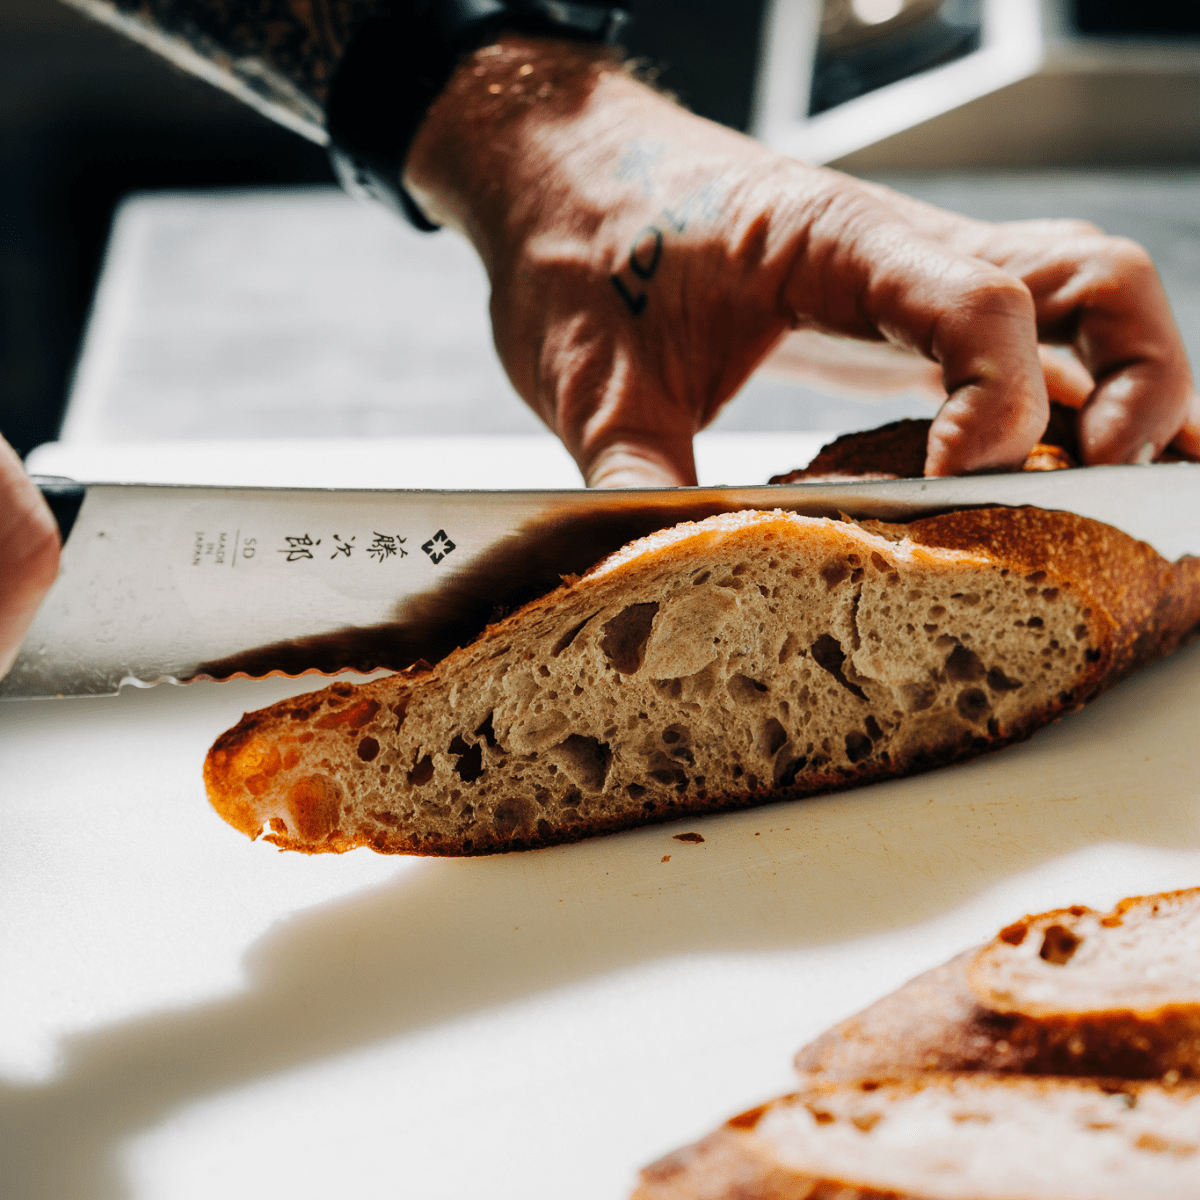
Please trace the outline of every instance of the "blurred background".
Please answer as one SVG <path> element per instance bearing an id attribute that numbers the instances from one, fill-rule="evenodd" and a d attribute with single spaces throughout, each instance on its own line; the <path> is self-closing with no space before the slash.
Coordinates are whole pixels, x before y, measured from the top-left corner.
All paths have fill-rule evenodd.
<path id="1" fill-rule="evenodd" d="M 661 67 L 661 81 L 698 112 L 756 134 L 794 154 L 893 181 L 942 203 L 994 217 L 1027 216 L 1064 204 L 1150 243 L 1174 274 L 1176 307 L 1190 304 L 1200 220 L 1190 173 L 1200 167 L 1200 0 L 736 0 L 635 0 L 631 50 Z M 54 0 L 0 0 L 0 431 L 22 452 L 56 437 L 115 211 L 133 193 L 332 184 L 324 152 Z M 772 402 L 753 419 L 770 424 Z"/>

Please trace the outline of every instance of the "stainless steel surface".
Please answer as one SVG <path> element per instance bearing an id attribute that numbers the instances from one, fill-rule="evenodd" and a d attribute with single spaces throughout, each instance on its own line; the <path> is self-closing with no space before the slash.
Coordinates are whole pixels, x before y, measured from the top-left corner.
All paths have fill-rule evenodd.
<path id="1" fill-rule="evenodd" d="M 959 507 L 995 504 L 1065 509 L 1117 526 L 1172 559 L 1200 548 L 1200 465 L 1178 464 L 919 480 L 797 484 L 789 486 L 598 491 L 340 491 L 92 484 L 63 555 L 61 572 L 8 676 L 0 682 L 0 698 L 115 694 L 121 686 L 320 670 L 400 668 L 420 657 L 435 659 L 478 633 L 489 619 L 554 587 L 562 574 L 580 571 L 636 536 L 686 520 L 745 508 L 782 508 L 813 516 L 902 520 Z"/>

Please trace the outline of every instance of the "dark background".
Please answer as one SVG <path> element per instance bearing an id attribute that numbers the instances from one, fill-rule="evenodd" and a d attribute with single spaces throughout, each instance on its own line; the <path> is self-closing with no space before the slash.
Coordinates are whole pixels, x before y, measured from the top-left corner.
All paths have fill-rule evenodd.
<path id="1" fill-rule="evenodd" d="M 323 151 L 54 0 L 0 0 L 0 432 L 22 453 L 55 437 L 114 209 L 123 195 L 140 190 L 334 182 Z M 630 44 L 633 52 L 663 66 L 661 82 L 705 114 L 743 128 L 748 120 L 762 0 L 643 0 Z"/>

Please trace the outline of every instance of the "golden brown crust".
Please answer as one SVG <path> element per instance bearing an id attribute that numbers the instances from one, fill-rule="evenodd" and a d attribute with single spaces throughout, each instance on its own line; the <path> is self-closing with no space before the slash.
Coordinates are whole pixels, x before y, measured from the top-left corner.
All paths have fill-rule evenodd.
<path id="1" fill-rule="evenodd" d="M 1189 638 L 1200 621 L 1200 559 L 1190 556 L 1171 564 L 1149 546 L 1107 525 L 1073 514 L 1029 508 L 973 509 L 917 521 L 907 527 L 909 537 L 922 544 L 989 555 L 1030 576 L 1030 586 L 1042 586 L 1037 574 L 1044 572 L 1080 582 L 1112 623 L 1112 643 L 1098 684 L 1103 690 L 1126 676 L 1133 669 L 1167 655 Z"/>
<path id="2" fill-rule="evenodd" d="M 578 607 L 583 618 L 624 592 L 625 580 L 645 571 L 645 563 L 681 557 L 689 563 L 740 521 L 768 528 L 791 526 L 802 519 L 749 514 L 729 516 L 651 536 L 488 629 L 478 641 L 427 671 L 413 670 L 357 687 L 344 683 L 249 715 L 215 742 L 204 769 L 211 803 L 226 820 L 253 838 L 266 824 L 263 797 L 271 799 L 269 842 L 308 853 L 339 852 L 362 844 L 391 853 L 477 854 L 544 846 L 693 814 L 736 809 L 922 771 L 1024 738 L 1062 713 L 1078 707 L 1133 667 L 1173 649 L 1200 617 L 1200 563 L 1167 564 L 1148 547 L 1110 528 L 1075 516 L 1029 509 L 992 509 L 951 514 L 898 527 L 871 527 L 869 533 L 889 533 L 888 543 L 868 536 L 859 552 L 886 564 L 881 552 L 930 555 L 929 562 L 978 562 L 990 571 L 1019 572 L 1040 604 L 1065 587 L 1086 608 L 1088 664 L 1064 691 L 1004 722 L 905 744 L 903 752 L 823 769 L 813 762 L 803 775 L 740 789 L 730 785 L 691 787 L 684 796 L 668 791 L 661 804 L 598 810 L 534 823 L 515 798 L 511 815 L 502 803 L 494 821 L 471 830 L 398 820 L 387 805 L 373 807 L 369 821 L 343 819 L 348 807 L 340 775 L 312 745 L 314 738 L 333 738 L 342 753 L 369 762 L 402 723 L 409 705 L 454 688 L 461 672 L 471 676 L 523 637 Z M 435 763 L 427 756 L 397 766 L 388 786 L 401 798 L 407 785 L 421 786 Z M 808 521 L 804 527 L 844 555 L 857 536 L 855 525 Z M 459 755 L 482 754 L 483 726 L 452 752 Z"/>
<path id="3" fill-rule="evenodd" d="M 807 466 L 770 479 L 771 484 L 788 484 L 808 480 L 853 478 L 866 479 L 916 478 L 923 476 L 927 442 L 932 420 L 905 418 L 873 430 L 843 435 L 824 447 Z M 1075 411 L 1059 403 L 1052 403 L 1050 421 L 1041 441 L 1031 450 L 1022 467 L 1026 471 L 1056 470 L 1077 467 L 1079 459 Z"/>
<path id="4" fill-rule="evenodd" d="M 925 973 L 819 1036 L 796 1055 L 795 1066 L 804 1075 L 838 1081 L 924 1072 L 999 1072 L 1038 1075 L 1177 1081 L 1200 1079 L 1200 1008 L 1193 979 L 1179 967 L 1164 974 L 1162 953 L 1194 953 L 1194 916 L 1200 908 L 1200 888 L 1127 899 L 1106 915 L 1079 905 L 1027 917 L 1005 927 L 989 945 L 972 949 Z M 1131 957 L 1139 946 L 1157 972 L 1152 987 L 1135 977 L 1141 970 Z M 1146 941 L 1148 922 L 1164 933 L 1161 941 Z M 1128 919 L 1131 931 L 1117 933 Z"/>
<path id="5" fill-rule="evenodd" d="M 919 976 L 866 1009 L 834 1026 L 798 1052 L 793 1065 L 804 1075 L 841 1082 L 925 1072 L 993 1072 L 1062 1077 L 1106 1077 L 1131 1080 L 1194 1080 L 1200 1078 L 1200 1015 L 1192 1005 L 1162 1011 L 1154 1020 L 1139 1020 L 1131 1013 L 1070 1014 L 1048 1019 L 992 1011 L 979 1003 L 967 980 L 967 970 L 979 952 L 975 948 Z"/>
<path id="6" fill-rule="evenodd" d="M 642 1169 L 639 1186 L 630 1200 L 925 1200 L 907 1193 L 849 1186 L 839 1181 L 822 1181 L 787 1168 L 765 1155 L 749 1152 L 738 1118 L 734 1118 L 723 1127 L 699 1142 L 669 1155 Z"/>
<path id="7" fill-rule="evenodd" d="M 930 1196 L 968 1200 L 979 1193 L 1018 1200 L 1067 1195 L 1079 1198 L 1097 1189 L 1096 1177 L 1119 1171 L 1117 1184 L 1106 1178 L 1099 1188 L 1106 1195 L 1181 1197 L 1195 1178 L 1197 1089 L 1093 1078 L 1082 1080 L 1016 1078 L 1002 1075 L 959 1076 L 931 1073 L 907 1078 L 887 1077 L 844 1084 L 808 1080 L 801 1089 L 737 1116 L 699 1142 L 644 1168 L 632 1200 L 930 1200 Z M 1059 1154 L 1074 1166 L 1069 1180 L 1059 1171 Z M 1004 1159 L 1035 1165 L 1006 1172 Z M 889 1125 L 898 1120 L 902 1132 L 888 1136 Z"/>

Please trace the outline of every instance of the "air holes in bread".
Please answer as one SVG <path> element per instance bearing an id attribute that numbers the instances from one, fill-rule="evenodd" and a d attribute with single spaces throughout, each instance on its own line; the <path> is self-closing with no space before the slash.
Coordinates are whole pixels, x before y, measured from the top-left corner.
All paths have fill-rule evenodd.
<path id="1" fill-rule="evenodd" d="M 789 632 L 786 637 L 778 653 L 778 662 L 782 665 L 794 654 L 800 649 L 800 640 L 794 632 Z"/>
<path id="2" fill-rule="evenodd" d="M 494 731 L 493 724 L 493 713 L 489 713 L 482 723 L 474 730 L 475 736 L 484 738 L 489 748 L 496 748 L 498 744 Z"/>
<path id="3" fill-rule="evenodd" d="M 998 936 L 1004 942 L 1015 947 L 1022 945 L 1028 933 L 1028 925 L 1024 922 L 1017 922 L 1002 929 Z"/>
<path id="4" fill-rule="evenodd" d="M 778 773 L 774 782 L 776 787 L 783 788 L 788 788 L 794 785 L 797 777 L 807 764 L 808 760 L 806 756 L 801 756 L 778 764 Z"/>
<path id="5" fill-rule="evenodd" d="M 1039 954 L 1043 960 L 1054 965 L 1064 965 L 1069 962 L 1082 942 L 1082 938 L 1074 932 L 1061 924 L 1055 924 L 1046 928 Z"/>
<path id="6" fill-rule="evenodd" d="M 986 676 L 987 686 L 995 693 L 1002 693 L 1019 690 L 1025 685 L 1022 681 L 1011 679 L 999 667 L 993 667 L 988 671 Z"/>
<path id="7" fill-rule="evenodd" d="M 559 657 L 574 641 L 587 624 L 597 615 L 593 613 L 562 635 L 551 651 L 552 657 Z"/>
<path id="8" fill-rule="evenodd" d="M 975 724 L 984 719 L 990 710 L 991 704 L 987 694 L 980 688 L 969 688 L 960 692 L 956 700 L 956 707 L 959 714 Z"/>
<path id="9" fill-rule="evenodd" d="M 646 644 L 649 638 L 654 618 L 659 608 L 657 601 L 632 605 L 624 609 L 604 625 L 604 637 L 599 644 L 611 667 L 622 674 L 635 674 L 641 667 Z"/>
<path id="10" fill-rule="evenodd" d="M 358 758 L 364 762 L 371 762 L 376 758 L 379 752 L 379 743 L 374 737 L 365 737 L 359 743 L 356 750 Z"/>
<path id="11" fill-rule="evenodd" d="M 810 648 L 813 659 L 825 670 L 834 677 L 841 686 L 860 699 L 867 700 L 866 695 L 860 687 L 847 679 L 843 669 L 845 654 L 840 643 L 831 635 L 823 634 L 814 642 Z"/>
<path id="12" fill-rule="evenodd" d="M 946 660 L 945 669 L 948 679 L 955 682 L 975 682 L 985 677 L 986 670 L 979 656 L 959 643 L 955 647 Z"/>
<path id="13" fill-rule="evenodd" d="M 845 736 L 846 754 L 851 763 L 858 763 L 869 757 L 872 751 L 873 745 L 870 737 L 859 731 L 853 731 Z"/>
<path id="14" fill-rule="evenodd" d="M 522 828 L 532 828 L 539 812 L 536 802 L 527 796 L 515 796 L 507 798 L 499 803 L 493 812 L 492 821 L 497 831 L 503 834 L 510 835 Z"/>
<path id="15" fill-rule="evenodd" d="M 734 701 L 739 704 L 745 704 L 756 703 L 764 699 L 768 690 L 765 685 L 740 673 L 732 676 L 728 681 L 727 688 Z"/>
<path id="16" fill-rule="evenodd" d="M 573 734 L 548 752 L 548 757 L 565 772 L 576 786 L 585 790 L 598 791 L 602 789 L 611 763 L 611 752 L 608 745 L 600 742 L 595 738 Z"/>
<path id="17" fill-rule="evenodd" d="M 448 748 L 450 754 L 457 756 L 457 761 L 455 769 L 460 778 L 467 783 L 475 782 L 483 773 L 482 758 L 482 746 L 478 743 L 469 746 L 460 735 L 456 735 L 451 741 Z"/>
<path id="18" fill-rule="evenodd" d="M 782 724 L 776 718 L 771 718 L 765 723 L 759 740 L 766 757 L 771 758 L 785 745 L 788 739 L 788 735 Z"/>
<path id="19" fill-rule="evenodd" d="M 820 574 L 826 585 L 827 589 L 831 590 L 851 575 L 851 566 L 845 561 L 834 561 L 826 564 L 820 570 Z"/>

